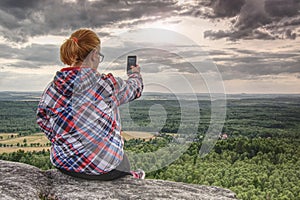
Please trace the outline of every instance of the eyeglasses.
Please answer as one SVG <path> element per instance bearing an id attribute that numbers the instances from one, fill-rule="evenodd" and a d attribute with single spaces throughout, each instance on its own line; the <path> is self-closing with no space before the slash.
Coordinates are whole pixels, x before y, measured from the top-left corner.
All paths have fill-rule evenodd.
<path id="1" fill-rule="evenodd" d="M 99 61 L 100 63 L 103 62 L 104 59 L 104 55 L 103 54 L 99 52 L 98 54 L 100 58 Z"/>

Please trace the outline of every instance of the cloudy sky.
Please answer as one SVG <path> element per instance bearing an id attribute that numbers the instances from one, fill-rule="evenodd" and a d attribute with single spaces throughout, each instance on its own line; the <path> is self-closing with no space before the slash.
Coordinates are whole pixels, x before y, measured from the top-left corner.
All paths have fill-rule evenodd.
<path id="1" fill-rule="evenodd" d="M 59 48 L 62 43 L 75 30 L 79 28 L 89 28 L 97 32 L 102 41 L 102 50 L 105 56 L 105 62 L 100 65 L 98 69 L 102 74 L 110 72 L 125 78 L 126 55 L 133 54 L 138 55 L 145 82 L 145 91 L 180 92 L 214 92 L 237 93 L 300 93 L 300 2 L 295 0 L 194 0 L 78 0 L 0 0 L 0 91 L 41 91 L 53 77 L 55 72 L 65 66 L 59 61 Z"/>

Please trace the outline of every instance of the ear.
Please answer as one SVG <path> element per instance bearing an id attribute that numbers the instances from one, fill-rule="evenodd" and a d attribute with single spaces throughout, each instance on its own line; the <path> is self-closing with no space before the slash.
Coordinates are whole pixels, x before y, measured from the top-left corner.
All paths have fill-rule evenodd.
<path id="1" fill-rule="evenodd" d="M 94 49 L 91 53 L 91 59 L 92 61 L 96 61 L 97 59 L 97 51 L 95 50 Z"/>

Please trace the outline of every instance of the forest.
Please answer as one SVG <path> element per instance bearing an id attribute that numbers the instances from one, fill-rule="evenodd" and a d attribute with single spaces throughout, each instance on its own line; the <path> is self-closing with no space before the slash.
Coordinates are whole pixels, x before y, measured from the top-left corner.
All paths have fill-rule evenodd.
<path id="1" fill-rule="evenodd" d="M 203 139 L 208 129 L 211 117 L 211 101 L 207 100 L 191 101 L 183 105 L 177 100 L 139 100 L 120 108 L 123 130 L 142 130 L 156 133 L 156 137 L 147 140 L 137 139 L 125 140 L 125 149 L 130 158 L 132 168 L 139 168 L 148 169 L 146 178 L 153 179 L 162 179 L 204 185 L 212 185 L 230 189 L 236 193 L 239 199 L 251 200 L 256 199 L 287 199 L 300 199 L 300 119 L 300 97 L 285 97 L 271 98 L 228 99 L 226 107 L 226 119 L 219 138 L 211 152 L 205 156 L 200 156 L 199 151 L 203 143 Z M 19 137 L 40 132 L 35 123 L 35 113 L 36 101 L 0 101 L 0 133 L 14 133 Z M 45 170 L 52 168 L 49 158 L 49 151 L 46 147 L 43 151 L 26 151 L 20 150 L 16 152 L 0 154 L 0 159 L 27 163 Z M 178 138 L 184 138 L 189 146 L 181 152 L 179 157 L 171 158 L 171 163 L 165 162 L 178 148 Z M 182 120 L 183 110 L 190 114 Z M 142 153 L 148 156 L 136 156 Z M 0 137 L 0 143 L 5 143 Z M 182 109 L 182 105 L 187 107 Z"/>

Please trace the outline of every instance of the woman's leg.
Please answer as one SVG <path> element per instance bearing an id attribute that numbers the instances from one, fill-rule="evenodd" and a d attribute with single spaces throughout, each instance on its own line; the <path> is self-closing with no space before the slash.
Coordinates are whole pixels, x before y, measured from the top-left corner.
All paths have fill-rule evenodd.
<path id="1" fill-rule="evenodd" d="M 63 173 L 73 177 L 86 179 L 91 180 L 97 180 L 108 181 L 116 179 L 123 177 L 127 175 L 132 175 L 130 171 L 130 164 L 127 156 L 124 153 L 123 159 L 120 164 L 117 168 L 107 173 L 99 175 L 90 175 L 82 173 L 73 172 L 64 170 L 65 169 L 58 169 Z"/>
<path id="2" fill-rule="evenodd" d="M 132 175 L 130 171 L 130 163 L 126 154 L 124 153 L 123 159 L 120 164 L 120 165 L 116 167 L 117 168 L 105 174 L 99 175 L 99 178 L 101 178 L 96 180 L 102 180 L 107 181 L 116 179 L 121 178 L 127 175 Z"/>
<path id="3" fill-rule="evenodd" d="M 119 166 L 117 166 L 115 170 L 116 170 L 124 172 L 130 173 L 131 168 L 129 160 L 126 154 L 124 153 L 122 162 L 121 162 Z"/>

